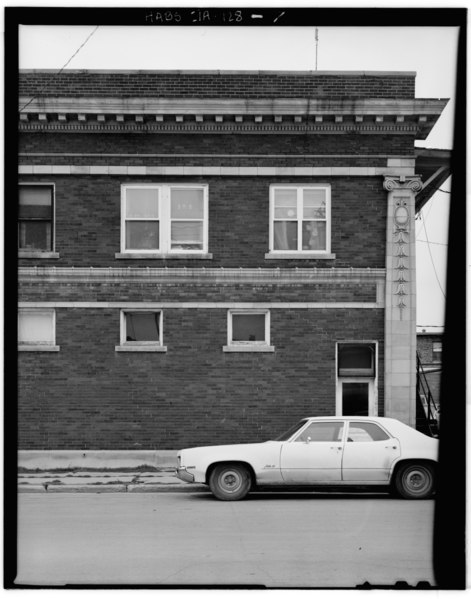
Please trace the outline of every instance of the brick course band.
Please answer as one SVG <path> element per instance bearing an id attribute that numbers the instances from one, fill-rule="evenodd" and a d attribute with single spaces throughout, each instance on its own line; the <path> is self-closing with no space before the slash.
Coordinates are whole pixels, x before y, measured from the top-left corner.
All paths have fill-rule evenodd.
<path id="1" fill-rule="evenodd" d="M 100 165 L 33 165 L 23 164 L 18 166 L 18 174 L 23 175 L 125 175 L 146 176 L 150 175 L 197 176 L 297 176 L 301 177 L 322 176 L 387 176 L 414 175 L 414 166 L 374 167 L 256 167 L 202 166 L 112 166 Z"/>

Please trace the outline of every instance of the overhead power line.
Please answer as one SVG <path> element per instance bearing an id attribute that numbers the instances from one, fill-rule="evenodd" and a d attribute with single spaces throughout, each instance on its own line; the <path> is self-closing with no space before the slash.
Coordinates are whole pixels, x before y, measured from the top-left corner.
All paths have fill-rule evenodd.
<path id="1" fill-rule="evenodd" d="M 87 37 L 84 41 L 74 53 L 67 61 L 58 72 L 53 75 L 54 78 L 59 75 L 68 65 L 73 59 L 87 43 L 90 39 L 95 33 L 100 26 L 96 26 L 94 29 Z M 35 100 L 50 84 L 50 82 L 48 82 L 39 90 L 37 94 L 30 99 L 20 110 L 19 112 L 21 112 Z"/>
<path id="2" fill-rule="evenodd" d="M 443 290 L 439 280 L 438 276 L 433 259 L 432 252 L 431 254 L 430 242 L 428 241 L 428 237 L 426 228 L 425 223 L 425 219 L 423 222 L 424 230 L 426 237 L 427 241 L 427 245 L 432 265 L 438 285 L 445 299 L 446 299 L 446 296 Z"/>

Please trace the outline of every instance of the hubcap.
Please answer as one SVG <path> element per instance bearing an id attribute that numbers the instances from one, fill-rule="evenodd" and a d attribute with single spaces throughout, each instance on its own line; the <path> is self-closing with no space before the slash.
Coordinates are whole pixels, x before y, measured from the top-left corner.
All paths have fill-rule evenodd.
<path id="1" fill-rule="evenodd" d="M 234 492 L 238 490 L 241 485 L 242 481 L 240 476 L 238 472 L 232 471 L 228 471 L 222 474 L 221 481 L 221 485 L 225 491 L 230 492 Z"/>
<path id="2" fill-rule="evenodd" d="M 429 484 L 429 479 L 428 474 L 422 471 L 415 470 L 408 473 L 406 479 L 406 483 L 409 489 L 416 492 L 425 489 Z"/>

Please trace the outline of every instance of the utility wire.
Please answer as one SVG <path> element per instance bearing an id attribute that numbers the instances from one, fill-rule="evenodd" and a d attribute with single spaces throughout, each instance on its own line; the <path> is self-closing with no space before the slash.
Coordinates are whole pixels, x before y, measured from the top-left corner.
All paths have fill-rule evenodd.
<path id="1" fill-rule="evenodd" d="M 428 241 L 428 240 L 417 239 L 416 241 L 418 242 L 427 243 L 434 245 L 436 245 L 448 247 L 448 244 L 437 242 Z"/>
<path id="2" fill-rule="evenodd" d="M 96 26 L 94 30 L 90 33 L 84 41 L 75 52 L 57 73 L 52 76 L 54 77 L 58 76 L 68 65 L 72 60 L 86 44 L 95 33 L 100 26 Z M 19 112 L 21 112 L 35 100 L 44 90 L 44 89 L 50 85 L 50 82 L 48 82 L 39 90 L 37 94 L 30 99 L 20 110 Z"/>
<path id="3" fill-rule="evenodd" d="M 423 223 L 424 225 L 424 230 L 427 240 L 427 245 L 429 252 L 430 257 L 433 268 L 438 285 L 445 299 L 446 299 L 446 296 L 441 286 L 437 273 L 433 259 L 431 251 L 430 244 L 428 240 L 428 237 L 425 224 L 425 219 Z"/>

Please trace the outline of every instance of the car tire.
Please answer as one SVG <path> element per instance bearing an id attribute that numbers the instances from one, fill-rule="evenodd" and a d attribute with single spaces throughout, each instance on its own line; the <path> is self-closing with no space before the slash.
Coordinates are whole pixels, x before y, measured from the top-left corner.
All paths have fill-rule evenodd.
<path id="1" fill-rule="evenodd" d="M 435 472 L 433 467 L 427 464 L 413 463 L 408 463 L 399 467 L 395 475 L 394 490 L 402 497 L 408 499 L 427 499 L 433 494 L 435 487 Z"/>
<path id="2" fill-rule="evenodd" d="M 209 485 L 212 492 L 219 500 L 232 501 L 243 499 L 249 492 L 252 484 L 252 480 L 249 470 L 244 466 L 240 464 L 235 464 L 228 463 L 217 465 L 212 471 L 209 480 Z"/>

